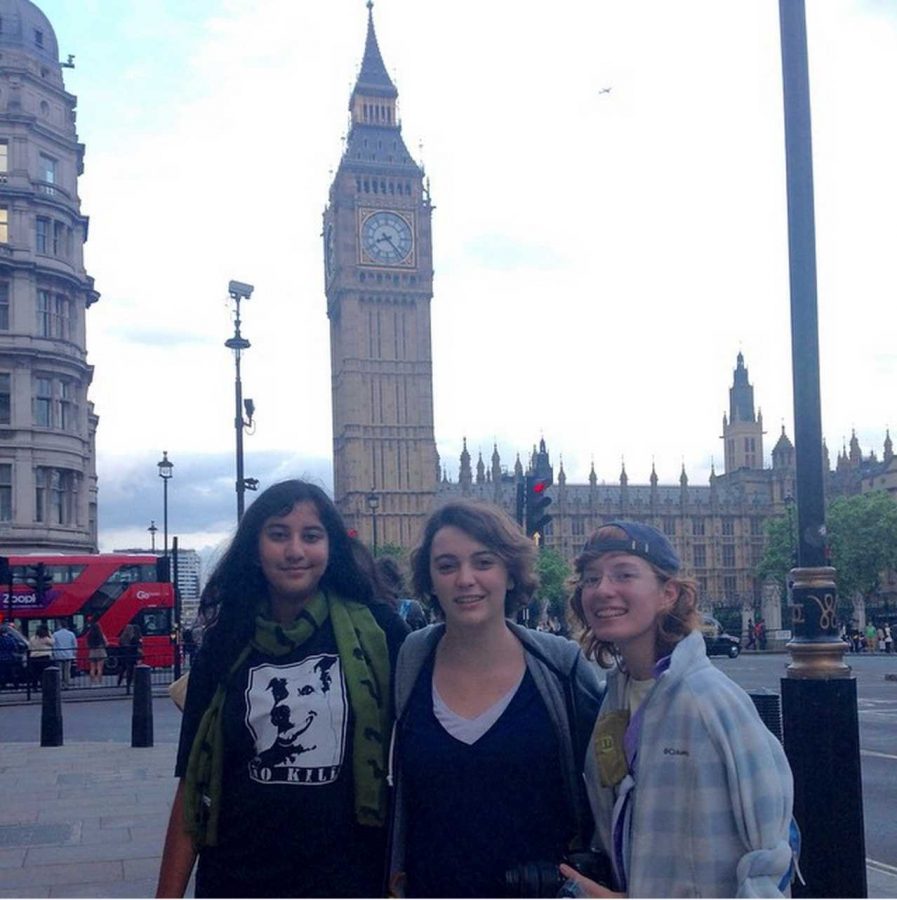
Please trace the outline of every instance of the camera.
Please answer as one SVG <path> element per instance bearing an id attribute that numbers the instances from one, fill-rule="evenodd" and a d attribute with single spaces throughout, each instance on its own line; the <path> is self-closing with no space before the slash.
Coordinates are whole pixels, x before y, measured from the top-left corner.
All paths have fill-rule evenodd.
<path id="1" fill-rule="evenodd" d="M 228 287 L 228 291 L 231 296 L 235 298 L 249 299 L 253 292 L 254 286 L 249 284 L 233 280 L 230 280 Z"/>
<path id="2" fill-rule="evenodd" d="M 558 896 L 566 880 L 560 872 L 557 863 L 545 861 L 534 861 L 521 864 L 507 870 L 505 874 L 505 896 L 512 897 L 549 898 Z M 602 884 L 609 885 L 612 880 L 611 860 L 604 853 L 593 851 L 569 853 L 563 861 L 585 877 Z"/>

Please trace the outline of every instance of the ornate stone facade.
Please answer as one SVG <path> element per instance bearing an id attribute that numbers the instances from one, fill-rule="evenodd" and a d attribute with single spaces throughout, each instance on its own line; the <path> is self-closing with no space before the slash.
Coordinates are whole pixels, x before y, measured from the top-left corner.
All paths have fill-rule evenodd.
<path id="1" fill-rule="evenodd" d="M 388 75 L 378 46 L 369 3 L 367 37 L 361 69 L 349 102 L 350 129 L 323 218 L 325 285 L 330 326 L 335 500 L 348 525 L 370 544 L 376 527 L 379 543 L 411 545 L 423 516 L 432 508 L 437 486 L 437 458 L 434 437 L 430 315 L 433 275 L 431 235 L 431 203 L 422 168 L 413 161 L 403 141 L 396 107 L 397 91 Z M 372 511 L 368 496 L 376 496 L 377 512 Z"/>
<path id="2" fill-rule="evenodd" d="M 762 469 L 762 417 L 754 414 L 753 393 L 742 357 L 739 353 L 730 396 L 730 413 L 724 421 L 724 440 L 727 444 L 726 460 L 737 467 L 718 475 L 712 469 L 708 485 L 691 485 L 683 465 L 678 485 L 661 485 L 653 467 L 646 484 L 631 484 L 624 464 L 614 484 L 600 483 L 593 465 L 587 484 L 569 484 L 561 462 L 551 491 L 553 520 L 546 530 L 544 543 L 571 561 L 589 534 L 602 523 L 620 518 L 651 523 L 668 535 L 680 554 L 686 571 L 698 580 L 701 595 L 711 603 L 749 607 L 761 602 L 763 588 L 754 571 L 764 552 L 765 522 L 770 516 L 785 514 L 785 498 L 793 493 L 794 459 L 787 454 L 788 438 L 783 434 L 773 453 L 773 468 Z M 514 516 L 516 503 L 516 484 L 525 474 L 518 457 L 512 474 L 504 470 L 497 447 L 493 447 L 490 469 L 486 470 L 480 454 L 474 475 L 465 443 L 456 484 L 444 477 L 440 485 L 440 500 L 456 496 L 478 497 L 498 503 Z M 544 439 L 528 461 L 527 470 L 554 475 Z"/>
<path id="3" fill-rule="evenodd" d="M 93 372 L 87 361 L 85 313 L 100 298 L 83 266 L 83 248 L 88 232 L 88 218 L 81 214 L 77 183 L 83 168 L 84 147 L 78 140 L 75 124 L 76 98 L 65 90 L 61 70 L 72 62 L 60 63 L 56 36 L 47 18 L 30 0 L 0 0 L 0 547 L 3 552 L 53 551 L 88 552 L 97 549 L 95 434 L 98 421 L 87 395 Z"/>

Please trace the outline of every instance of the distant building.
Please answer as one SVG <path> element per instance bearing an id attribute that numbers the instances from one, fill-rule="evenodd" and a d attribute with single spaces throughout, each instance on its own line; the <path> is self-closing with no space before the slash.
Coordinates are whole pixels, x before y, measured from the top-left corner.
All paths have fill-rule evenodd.
<path id="1" fill-rule="evenodd" d="M 754 409 L 753 391 L 742 354 L 738 354 L 729 396 L 729 412 L 723 418 L 725 472 L 717 474 L 712 466 L 708 485 L 691 484 L 683 464 L 677 485 L 661 485 L 653 467 L 646 483 L 631 483 L 624 463 L 614 484 L 600 483 L 593 464 L 587 484 L 569 484 L 561 462 L 556 473 L 544 439 L 523 465 L 518 454 L 512 472 L 505 471 L 496 445 L 487 470 L 481 452 L 474 467 L 465 441 L 460 460 L 458 482 L 452 483 L 444 473 L 440 486 L 438 503 L 459 496 L 476 497 L 496 503 L 515 515 L 517 484 L 527 471 L 552 479 L 550 513 L 553 519 L 545 530 L 544 543 L 571 561 L 580 550 L 587 536 L 601 524 L 618 518 L 651 523 L 668 535 L 679 552 L 686 573 L 698 579 L 700 596 L 710 605 L 752 608 L 762 602 L 763 585 L 754 572 L 765 549 L 765 523 L 770 517 L 785 514 L 785 498 L 793 495 L 794 473 L 793 447 L 789 456 L 785 448 L 791 444 L 783 433 L 773 452 L 773 468 L 763 469 L 762 415 Z"/>
<path id="2" fill-rule="evenodd" d="M 95 464 L 95 436 L 98 420 L 87 394 L 94 370 L 87 360 L 85 311 L 100 298 L 83 265 L 83 247 L 88 235 L 88 218 L 81 213 L 77 179 L 83 172 L 84 148 L 75 132 L 76 98 L 65 90 L 62 73 L 56 36 L 46 16 L 29 0 L 0 0 L 0 544 L 6 552 L 95 552 L 97 548 L 97 484 Z"/>

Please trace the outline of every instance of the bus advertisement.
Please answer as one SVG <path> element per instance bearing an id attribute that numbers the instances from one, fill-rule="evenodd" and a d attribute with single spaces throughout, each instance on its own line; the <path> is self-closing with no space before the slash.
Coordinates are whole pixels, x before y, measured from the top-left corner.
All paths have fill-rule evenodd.
<path id="1" fill-rule="evenodd" d="M 94 621 L 98 621 L 109 643 L 107 670 L 114 669 L 119 636 L 127 625 L 136 624 L 142 636 L 143 663 L 158 667 L 172 666 L 174 662 L 173 622 L 174 602 L 174 585 L 165 577 L 168 561 L 150 554 L 105 554 L 83 555 L 31 554 L 8 557 L 9 575 L 0 588 L 0 621 L 11 621 L 27 639 L 42 621 L 52 630 L 66 622 L 78 638 L 77 666 L 81 671 L 87 668 L 86 632 Z"/>

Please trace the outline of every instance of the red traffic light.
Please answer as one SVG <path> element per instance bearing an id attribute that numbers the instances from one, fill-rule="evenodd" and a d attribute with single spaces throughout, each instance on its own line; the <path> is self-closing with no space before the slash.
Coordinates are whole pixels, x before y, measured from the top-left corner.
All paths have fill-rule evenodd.
<path id="1" fill-rule="evenodd" d="M 533 492 L 536 494 L 540 494 L 544 492 L 548 486 L 547 481 L 543 480 L 535 482 L 532 487 Z"/>

